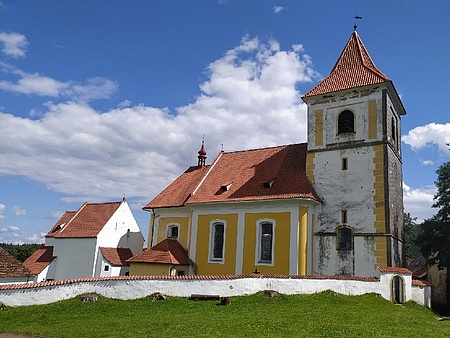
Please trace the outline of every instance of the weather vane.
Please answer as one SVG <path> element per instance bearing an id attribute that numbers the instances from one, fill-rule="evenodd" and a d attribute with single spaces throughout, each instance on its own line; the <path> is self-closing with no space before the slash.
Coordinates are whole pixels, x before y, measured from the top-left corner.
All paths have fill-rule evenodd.
<path id="1" fill-rule="evenodd" d="M 355 16 L 353 18 L 356 20 L 361 20 L 362 18 L 362 16 L 359 16 L 355 14 Z M 357 27 L 356 22 L 354 25 L 354 31 L 356 31 Z"/>

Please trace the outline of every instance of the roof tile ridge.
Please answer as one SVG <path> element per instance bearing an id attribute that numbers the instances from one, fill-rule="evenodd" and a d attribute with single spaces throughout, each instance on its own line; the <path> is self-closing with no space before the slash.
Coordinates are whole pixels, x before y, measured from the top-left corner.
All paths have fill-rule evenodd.
<path id="1" fill-rule="evenodd" d="M 357 39 L 359 36 L 356 31 L 354 31 L 347 42 L 342 51 L 340 55 L 335 64 L 330 72 L 325 78 L 324 80 L 322 80 L 319 84 L 325 81 L 325 80 L 326 79 L 331 76 L 341 63 L 342 61 L 343 56 L 346 54 L 349 47 L 353 39 Z M 314 86 L 313 90 L 315 88 Z"/>
<path id="2" fill-rule="evenodd" d="M 191 192 L 191 196 L 193 196 L 200 187 L 211 172 L 215 166 L 217 164 L 224 153 L 223 151 L 220 151 L 213 162 L 208 169 L 208 170 L 204 176 L 195 189 Z M 186 203 L 188 199 L 186 199 L 185 203 Z"/>
<path id="3" fill-rule="evenodd" d="M 378 68 L 375 64 L 368 51 L 361 39 L 360 39 L 358 34 L 355 32 L 357 47 L 358 45 L 358 53 L 362 64 L 366 69 L 379 76 L 390 81 L 388 77 L 380 70 Z M 366 60 L 366 56 L 365 58 L 366 55 L 370 63 L 369 65 L 367 61 Z M 363 51 L 365 55 L 364 57 L 363 53 Z"/>
<path id="4" fill-rule="evenodd" d="M 59 237 L 59 236 L 68 226 L 77 216 L 84 208 L 88 203 L 86 202 L 84 202 L 82 206 L 78 209 L 71 219 L 66 223 L 64 227 L 62 227 L 60 231 L 55 235 L 55 237 Z"/>
<path id="5" fill-rule="evenodd" d="M 239 150 L 234 151 L 224 152 L 225 155 L 239 153 L 257 151 L 266 150 L 280 148 L 285 148 L 291 146 L 296 146 L 304 144 L 307 144 L 307 142 L 302 142 L 300 143 L 293 143 L 281 145 L 271 146 L 264 147 L 260 148 L 256 148 Z"/>
<path id="6" fill-rule="evenodd" d="M 123 200 L 119 201 L 115 201 L 105 202 L 99 202 L 89 203 L 85 202 L 86 204 L 91 205 L 95 205 L 110 204 L 121 204 L 125 201 Z"/>

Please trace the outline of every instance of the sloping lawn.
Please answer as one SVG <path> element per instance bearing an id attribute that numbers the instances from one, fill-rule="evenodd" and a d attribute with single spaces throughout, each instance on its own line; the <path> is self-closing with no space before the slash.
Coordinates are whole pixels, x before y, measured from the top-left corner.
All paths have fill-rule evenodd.
<path id="1" fill-rule="evenodd" d="M 336 295 L 328 291 L 319 294 L 290 296 L 282 295 L 276 298 L 269 298 L 262 293 L 245 297 L 232 297 L 230 306 L 220 306 L 218 301 L 193 301 L 183 298 L 170 297 L 164 301 L 153 301 L 149 298 L 125 301 L 102 298 L 97 303 L 82 303 L 79 297 L 69 300 L 47 305 L 12 308 L 8 307 L 0 311 L 0 332 L 30 333 L 46 337 L 177 337 L 346 337 L 450 337 L 450 321 L 438 321 L 436 316 L 429 310 L 413 303 L 395 305 L 374 295 L 354 296 Z"/>

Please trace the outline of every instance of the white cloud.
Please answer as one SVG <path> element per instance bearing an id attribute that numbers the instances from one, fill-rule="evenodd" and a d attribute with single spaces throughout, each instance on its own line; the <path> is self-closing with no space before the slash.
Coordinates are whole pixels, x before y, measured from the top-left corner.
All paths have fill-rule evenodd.
<path id="1" fill-rule="evenodd" d="M 129 100 L 125 100 L 121 102 L 117 105 L 117 108 L 123 108 L 130 107 L 132 104 L 133 103 Z"/>
<path id="2" fill-rule="evenodd" d="M 10 226 L 2 228 L 1 227 L 0 232 L 6 233 L 4 232 L 16 232 L 20 230 L 20 228 L 16 226 Z"/>
<path id="3" fill-rule="evenodd" d="M 100 113 L 84 102 L 47 103 L 42 114 L 35 120 L 0 113 L 0 175 L 22 175 L 44 184 L 48 188 L 66 195 L 65 200 L 79 202 L 119 198 L 125 194 L 130 197 L 152 198 L 190 165 L 194 165 L 203 134 L 205 133 L 209 162 L 217 155 L 223 142 L 225 150 L 232 150 L 302 142 L 306 141 L 306 108 L 296 87 L 296 83 L 310 81 L 319 75 L 313 70 L 310 57 L 301 53 L 299 48 L 283 51 L 275 40 L 265 44 L 245 36 L 239 45 L 225 53 L 223 57 L 208 65 L 208 80 L 200 85 L 201 93 L 194 103 L 177 108 L 176 112 L 139 105 L 128 107 L 121 107 Z"/>
<path id="4" fill-rule="evenodd" d="M 112 94 L 118 90 L 118 84 L 115 82 L 104 78 L 96 77 L 96 78 L 87 79 L 86 83 L 79 84 L 75 83 L 70 83 L 70 85 L 62 90 L 62 94 L 76 100 L 87 101 L 98 99 L 103 99 L 111 97 Z"/>
<path id="5" fill-rule="evenodd" d="M 64 213 L 64 211 L 51 211 L 48 216 L 49 219 L 59 220 L 63 215 Z"/>
<path id="6" fill-rule="evenodd" d="M 39 235 L 37 234 L 33 234 L 25 239 L 28 241 L 26 242 L 31 243 L 36 243 L 41 244 L 39 243 L 44 243 L 45 239 L 45 233 L 40 233 Z"/>
<path id="7" fill-rule="evenodd" d="M 276 13 L 277 14 L 283 11 L 284 10 L 286 10 L 286 7 L 279 6 L 275 6 L 273 7 L 274 13 Z"/>
<path id="8" fill-rule="evenodd" d="M 0 203 L 0 219 L 4 219 L 5 217 L 3 214 L 3 213 L 5 209 L 5 205 Z"/>
<path id="9" fill-rule="evenodd" d="M 403 182 L 403 192 L 404 200 L 405 212 L 410 213 L 412 217 L 417 217 L 417 221 L 420 223 L 425 219 L 431 218 L 438 210 L 431 207 L 434 202 L 433 199 L 436 192 L 436 186 L 429 186 L 417 188 L 412 188 Z"/>
<path id="10" fill-rule="evenodd" d="M 23 216 L 27 215 L 27 213 L 25 209 L 21 209 L 21 208 L 17 206 L 13 206 L 13 209 L 16 216 Z"/>
<path id="11" fill-rule="evenodd" d="M 402 141 L 407 144 L 410 145 L 413 150 L 417 150 L 421 149 L 425 147 L 434 145 L 449 156 L 450 156 L 450 152 L 449 148 L 446 144 L 450 142 L 450 123 L 442 124 L 435 123 L 431 123 L 424 126 L 420 126 L 410 130 L 407 134 L 402 136 Z"/>
<path id="12" fill-rule="evenodd" d="M 109 98 L 113 93 L 117 91 L 118 87 L 117 83 L 111 80 L 98 77 L 86 80 L 86 83 L 78 83 L 73 81 L 67 82 L 61 82 L 38 73 L 29 74 L 7 63 L 0 62 L 0 66 L 4 72 L 13 74 L 20 77 L 15 83 L 10 81 L 0 80 L 0 89 L 11 92 L 29 95 L 33 95 L 55 97 L 65 97 L 77 101 L 88 101 L 96 99 L 100 99 Z"/>
<path id="13" fill-rule="evenodd" d="M 28 42 L 25 36 L 17 33 L 10 33 L 0 32 L 0 42 L 3 43 L 3 47 L 2 52 L 5 54 L 14 58 L 24 57 L 25 55 Z"/>
<path id="14" fill-rule="evenodd" d="M 424 165 L 433 165 L 434 163 L 434 161 L 430 160 L 426 160 L 420 159 L 419 161 Z"/>

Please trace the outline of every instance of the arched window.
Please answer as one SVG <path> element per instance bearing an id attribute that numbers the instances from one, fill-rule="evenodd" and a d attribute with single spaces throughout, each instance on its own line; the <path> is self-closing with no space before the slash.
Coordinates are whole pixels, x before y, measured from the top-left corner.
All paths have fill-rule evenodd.
<path id="1" fill-rule="evenodd" d="M 340 250 L 352 250 L 353 248 L 353 232 L 352 228 L 345 226 L 341 226 L 336 229 L 337 239 L 337 249 Z"/>
<path id="2" fill-rule="evenodd" d="M 210 225 L 210 239 L 209 262 L 224 262 L 224 253 L 225 245 L 224 247 L 225 239 L 225 229 L 226 225 L 224 221 L 213 221 Z"/>
<path id="3" fill-rule="evenodd" d="M 349 110 L 344 110 L 339 114 L 338 119 L 338 134 L 346 133 L 350 133 L 355 131 L 355 118 L 353 112 Z"/>
<path id="4" fill-rule="evenodd" d="M 271 220 L 262 220 L 257 223 L 257 256 L 256 263 L 259 264 L 273 265 L 274 259 L 274 237 L 275 221 Z"/>

